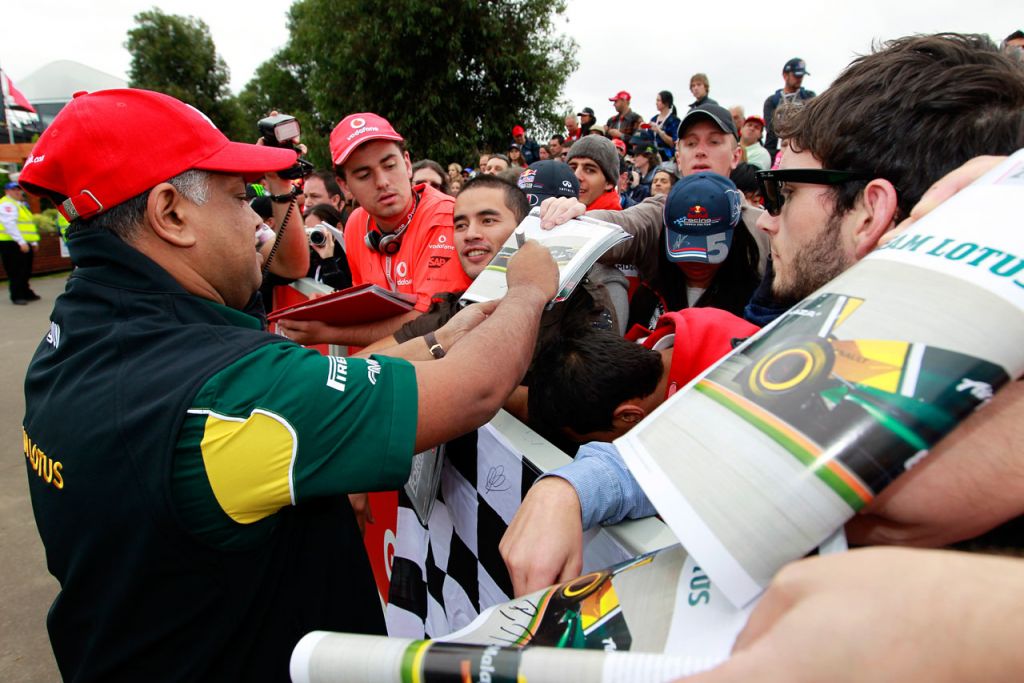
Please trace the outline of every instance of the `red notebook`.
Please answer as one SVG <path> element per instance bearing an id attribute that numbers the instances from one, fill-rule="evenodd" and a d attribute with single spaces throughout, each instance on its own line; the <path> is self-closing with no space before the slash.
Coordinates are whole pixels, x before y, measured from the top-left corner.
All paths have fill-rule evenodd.
<path id="1" fill-rule="evenodd" d="M 315 320 L 334 325 L 353 325 L 383 320 L 406 312 L 412 309 L 417 299 L 414 295 L 395 293 L 373 284 L 364 284 L 279 309 L 270 313 L 267 318 L 269 323 L 283 318 L 298 320 Z"/>

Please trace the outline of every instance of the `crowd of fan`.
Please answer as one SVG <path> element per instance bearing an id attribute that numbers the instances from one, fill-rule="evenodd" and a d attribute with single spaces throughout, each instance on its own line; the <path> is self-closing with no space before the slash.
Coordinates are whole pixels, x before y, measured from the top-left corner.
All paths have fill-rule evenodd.
<path id="1" fill-rule="evenodd" d="M 626 209 L 653 195 L 667 196 L 682 174 L 675 159 L 681 120 L 672 92 L 665 90 L 658 93 L 653 104 L 658 112 L 647 121 L 632 109 L 632 96 L 624 90 L 609 98 L 615 112 L 604 125 L 598 124 L 594 109 L 585 106 L 580 112 L 564 116 L 565 132 L 552 134 L 546 144 L 540 144 L 520 125 L 513 126 L 507 150 L 480 152 L 475 166 L 452 161 L 446 168 L 432 159 L 420 159 L 411 164 L 411 181 L 414 186 L 424 184 L 455 197 L 467 181 L 482 175 L 494 175 L 522 188 L 522 173 L 538 162 L 562 162 L 540 166 L 561 179 L 574 175 L 580 187 L 574 194 L 590 209 Z M 693 74 L 689 88 L 694 98 L 687 111 L 705 111 L 710 119 L 724 123 L 723 130 L 739 139 L 739 162 L 727 174 L 751 206 L 762 205 L 755 172 L 769 169 L 778 149 L 778 140 L 768 122 L 780 104 L 800 104 L 816 95 L 801 86 L 807 67 L 801 58 L 792 58 L 782 69 L 784 85 L 764 101 L 765 118 L 757 115 L 745 116 L 741 106 L 733 106 L 727 113 L 709 95 L 710 83 L 706 73 Z M 311 240 L 311 261 L 309 276 L 340 290 L 353 284 L 339 236 L 358 201 L 338 184 L 333 170 L 320 170 L 305 181 L 303 191 L 305 224 L 309 230 L 324 224 L 333 228 L 324 239 Z M 270 201 L 264 197 L 254 197 L 253 208 L 267 220 L 272 222 Z M 613 187 L 615 194 L 596 207 L 592 203 Z M 586 169 L 588 159 L 598 172 L 587 178 Z M 285 280 L 271 278 L 270 285 L 282 284 Z M 270 302 L 270 288 L 264 289 L 265 299 Z M 610 141 L 597 143 L 590 135 Z"/>
<path id="2" fill-rule="evenodd" d="M 615 112 L 604 125 L 598 124 L 594 109 L 586 106 L 579 112 L 564 116 L 565 132 L 552 134 L 545 145 L 528 136 L 522 125 L 513 126 L 507 150 L 481 153 L 475 167 L 454 162 L 448 164 L 446 174 L 439 163 L 429 160 L 418 161 L 414 167 L 414 181 L 428 182 L 438 189 L 455 195 L 466 180 L 478 174 L 502 174 L 515 181 L 520 171 L 536 161 L 554 160 L 568 162 L 573 145 L 584 136 L 597 135 L 611 139 L 619 156 L 617 186 L 622 208 L 626 208 L 654 194 L 666 194 L 680 176 L 674 158 L 681 120 L 673 93 L 667 90 L 660 91 L 653 102 L 657 113 L 647 121 L 632 109 L 632 95 L 624 89 L 609 98 Z M 758 193 L 753 172 L 769 169 L 778 150 L 778 140 L 768 123 L 781 104 L 802 103 L 816 94 L 802 87 L 803 79 L 807 74 L 805 61 L 794 57 L 784 65 L 782 72 L 784 87 L 769 95 L 764 104 L 764 116 L 745 115 L 743 106 L 731 106 L 729 112 L 740 141 L 741 161 L 731 176 L 749 198 Z M 694 98 L 688 109 L 719 102 L 709 97 L 710 81 L 705 73 L 695 73 L 690 80 L 689 89 Z"/>
<path id="3" fill-rule="evenodd" d="M 271 172 L 243 198 L 243 178 L 297 163 L 291 150 L 230 144 L 192 108 L 158 93 L 127 90 L 76 97 L 40 140 L 21 181 L 72 217 L 69 246 L 80 270 L 60 300 L 28 374 L 24 439 L 33 503 L 51 569 L 63 585 L 48 622 L 61 671 L 68 679 L 137 679 L 151 669 L 183 678 L 281 678 L 297 638 L 312 630 L 383 631 L 373 581 L 344 499 L 361 515 L 360 491 L 401 488 L 411 456 L 471 433 L 504 408 L 575 457 L 529 487 L 498 548 L 517 596 L 581 574 L 584 530 L 656 513 L 612 443 L 736 345 L 842 274 L 908 225 L 1024 145 L 1024 33 L 1016 31 L 999 47 L 980 35 L 942 34 L 899 38 L 855 59 L 820 96 L 801 87 L 807 65 L 796 57 L 782 67 L 783 86 L 766 99 L 763 119 L 714 102 L 706 75 L 694 74 L 686 112 L 663 90 L 649 122 L 632 110 L 627 90 L 610 97 L 616 113 L 602 126 L 589 106 L 565 118 L 565 130 L 541 145 L 516 125 L 508 149 L 482 154 L 471 168 L 410 158 L 403 136 L 382 116 L 368 112 L 346 115 L 330 134 L 331 165 L 294 184 Z M 724 666 L 697 680 L 965 680 L 1015 680 L 1024 666 L 1016 639 L 1024 626 L 1013 596 L 1024 590 L 1024 561 L 933 550 L 868 550 L 793 562 L 774 578 Z M 1024 382 L 1010 382 L 865 507 L 844 527 L 851 544 L 1020 550 L 1024 500 Z M 544 229 L 581 217 L 616 224 L 631 237 L 607 251 L 565 301 L 549 305 L 558 289 L 556 260 L 537 240 L 520 241 L 504 267 L 509 291 L 501 301 L 462 306 L 461 298 L 533 210 Z M 269 288 L 304 274 L 337 289 L 368 283 L 407 296 L 412 309 L 382 320 L 276 320 L 276 332 L 302 345 L 356 346 L 349 358 L 323 357 L 258 329 L 258 282 Z M 1005 269 L 1024 272 L 1024 259 L 989 248 Z M 146 154 L 125 141 L 159 129 Z M 83 469 L 58 468 L 34 441 Z M 965 281 L 961 307 L 978 286 Z M 251 229 L 262 258 L 248 252 Z"/>
<path id="4" fill-rule="evenodd" d="M 575 457 L 571 464 L 542 479 L 530 490 L 500 546 L 518 594 L 527 592 L 580 572 L 584 529 L 656 513 L 609 442 L 629 430 L 668 397 L 732 348 L 869 253 L 944 173 L 978 154 L 1007 153 L 1023 145 L 1020 114 L 1024 91 L 1019 72 L 1021 32 L 1004 40 L 1002 53 L 985 40 L 953 35 L 901 39 L 875 54 L 854 61 L 821 97 L 801 86 L 807 67 L 799 57 L 787 61 L 782 70 L 784 86 L 766 98 L 763 117 L 726 109 L 710 98 L 708 76 L 698 73 L 689 82 L 694 101 L 681 113 L 669 90 L 656 97 L 657 114 L 646 121 L 632 109 L 629 91 L 611 96 L 616 113 L 602 126 L 589 106 L 565 117 L 565 130 L 541 145 L 517 125 L 507 150 L 481 153 L 474 168 L 423 160 L 410 164 L 412 184 L 454 195 L 454 248 L 466 275 L 473 280 L 534 205 L 547 227 L 584 214 L 620 225 L 634 238 L 607 253 L 580 287 L 572 305 L 545 312 L 530 374 L 504 406 Z M 922 523 L 914 513 L 894 524 L 883 504 L 878 518 L 863 514 L 847 529 L 855 543 L 901 542 L 931 546 L 965 540 L 1005 523 L 1003 541 L 1020 532 L 1018 508 L 979 516 L 978 509 L 966 514 L 976 522 L 965 526 L 943 514 Z M 369 347 L 373 352 L 424 334 L 433 353 L 433 333 L 459 311 L 456 295 L 435 297 L 427 314 Z M 323 326 L 284 324 L 283 333 L 301 343 L 350 343 L 352 338 Z M 344 214 L 351 206 L 327 172 L 307 180 L 307 198 L 327 188 L 328 200 Z M 997 411 L 1013 415 L 1017 398 L 1006 398 Z M 986 135 L 979 135 L 976 118 L 984 108 Z M 957 95 L 929 109 L 921 103 L 943 97 Z M 870 99 L 862 94 L 880 83 Z M 979 68 L 988 75 L 970 80 Z M 491 227 L 477 221 L 491 215 Z"/>
<path id="5" fill-rule="evenodd" d="M 746 115 L 741 107 L 724 108 L 711 97 L 708 75 L 696 72 L 688 85 L 694 99 L 680 115 L 671 91 L 659 91 L 654 103 L 657 113 L 647 121 L 632 109 L 632 95 L 623 89 L 609 98 L 615 112 L 602 126 L 589 106 L 565 117 L 565 129 L 541 145 L 516 124 L 506 151 L 480 153 L 475 167 L 452 162 L 445 167 L 430 159 L 407 160 L 413 194 L 427 187 L 458 199 L 473 189 L 493 191 L 494 213 L 507 213 L 500 229 L 482 252 L 490 260 L 529 210 L 548 200 L 544 210 L 550 224 L 585 214 L 621 225 L 634 239 L 606 254 L 589 274 L 576 301 L 589 316 L 565 316 L 555 328 L 560 334 L 541 336 L 535 357 L 541 379 L 528 411 L 525 393 L 505 406 L 571 453 L 591 438 L 608 441 L 621 432 L 611 429 L 610 410 L 654 380 L 638 382 L 623 346 L 606 352 L 621 363 L 620 392 L 595 403 L 593 395 L 577 396 L 570 387 L 589 392 L 587 377 L 567 375 L 565 358 L 586 356 L 567 321 L 585 320 L 584 330 L 612 331 L 632 341 L 648 336 L 664 314 L 694 308 L 724 309 L 732 319 L 715 319 L 707 328 L 731 333 L 711 348 L 701 345 L 701 358 L 687 379 L 728 351 L 728 340 L 749 336 L 851 264 L 833 239 L 814 240 L 787 254 L 772 223 L 780 213 L 784 183 L 758 174 L 780 166 L 784 137 L 807 137 L 806 129 L 820 124 L 800 112 L 817 94 L 803 87 L 807 64 L 796 56 L 782 67 L 783 86 L 764 99 L 764 116 Z M 311 235 L 309 276 L 339 290 L 364 281 L 350 269 L 343 233 L 361 203 L 343 179 L 343 165 L 336 157 L 334 169 L 314 172 L 302 185 L 305 226 Z M 284 322 L 280 331 L 299 342 L 349 344 L 374 350 L 442 326 L 458 309 L 456 292 L 430 291 L 432 312 L 447 295 L 444 316 L 406 323 L 399 331 L 385 325 L 378 334 L 356 340 L 341 332 Z M 472 280 L 480 272 L 464 258 L 465 230 L 460 228 L 456 200 L 454 242 L 463 275 Z M 927 185 L 902 182 L 899 216 L 906 216 Z M 686 230 L 687 216 L 695 208 L 722 207 L 700 231 Z M 1016 33 L 1005 38 L 1001 51 L 1017 62 L 1024 38 Z M 272 219 L 269 199 L 255 196 L 251 204 L 269 223 Z M 369 234 L 377 216 L 369 206 L 359 217 Z M 336 131 L 369 115 L 355 113 L 340 123 Z M 788 261 L 782 277 L 776 277 L 773 259 Z M 287 280 L 269 277 L 264 300 L 270 302 L 270 286 Z M 376 123 L 400 138 L 385 119 L 376 117 Z M 690 318 L 691 331 L 703 327 L 702 319 Z M 841 181 L 810 181 L 835 188 Z M 332 136 L 332 158 L 339 155 Z M 579 416 L 569 406 L 582 408 Z"/>

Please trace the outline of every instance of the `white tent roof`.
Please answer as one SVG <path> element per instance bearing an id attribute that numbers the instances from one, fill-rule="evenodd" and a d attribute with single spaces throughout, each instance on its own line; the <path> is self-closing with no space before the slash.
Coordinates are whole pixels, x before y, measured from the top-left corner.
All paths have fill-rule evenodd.
<path id="1" fill-rule="evenodd" d="M 80 91 L 94 91 L 106 89 L 127 87 L 127 81 L 81 63 L 69 60 L 58 60 L 45 65 L 17 82 L 17 86 L 31 103 L 58 102 L 66 102 L 71 100 L 73 93 Z"/>

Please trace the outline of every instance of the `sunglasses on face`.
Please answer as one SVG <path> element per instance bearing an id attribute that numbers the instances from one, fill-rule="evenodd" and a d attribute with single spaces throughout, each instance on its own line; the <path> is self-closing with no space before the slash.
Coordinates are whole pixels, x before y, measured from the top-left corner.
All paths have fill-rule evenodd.
<path id="1" fill-rule="evenodd" d="M 875 176 L 863 172 L 822 169 L 786 169 L 778 170 L 759 171 L 756 175 L 757 181 L 764 199 L 764 207 L 771 216 L 778 216 L 785 202 L 782 190 L 786 183 L 802 183 L 832 186 L 855 180 L 869 180 Z"/>

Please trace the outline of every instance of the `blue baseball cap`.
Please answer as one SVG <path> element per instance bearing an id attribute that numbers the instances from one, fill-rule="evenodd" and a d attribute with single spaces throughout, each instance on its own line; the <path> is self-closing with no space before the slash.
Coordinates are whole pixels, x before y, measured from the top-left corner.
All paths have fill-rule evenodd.
<path id="1" fill-rule="evenodd" d="M 543 160 L 532 164 L 519 175 L 518 186 L 527 196 L 531 208 L 537 206 L 545 199 L 552 197 L 562 197 L 579 198 L 579 182 L 571 168 L 566 163 L 556 160 Z"/>
<path id="2" fill-rule="evenodd" d="M 20 188 L 20 184 L 18 182 L 14 181 L 10 181 L 5 184 L 4 189 L 7 190 L 13 189 Z"/>
<path id="3" fill-rule="evenodd" d="M 806 68 L 806 64 L 803 59 L 796 57 L 786 62 L 783 69 L 783 73 L 791 73 L 795 76 L 801 78 L 806 75 L 810 75 Z"/>
<path id="4" fill-rule="evenodd" d="M 684 177 L 673 186 L 666 201 L 664 213 L 667 258 L 673 262 L 717 264 L 724 262 L 730 248 L 734 229 L 739 222 L 741 211 L 741 194 L 732 181 L 720 175 L 709 172 L 702 172 Z"/>

